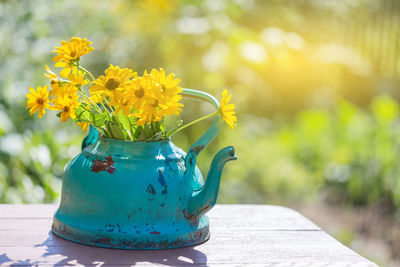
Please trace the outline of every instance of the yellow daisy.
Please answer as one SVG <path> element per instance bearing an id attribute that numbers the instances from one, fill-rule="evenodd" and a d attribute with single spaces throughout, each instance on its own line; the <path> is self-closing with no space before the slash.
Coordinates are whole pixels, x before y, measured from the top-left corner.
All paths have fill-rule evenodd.
<path id="1" fill-rule="evenodd" d="M 158 83 L 161 87 L 162 95 L 168 98 L 174 98 L 177 94 L 182 92 L 182 88 L 178 87 L 178 83 L 179 84 L 181 80 L 176 78 L 174 73 L 171 73 L 166 76 L 165 70 L 161 68 L 159 69 L 161 70 L 153 69 L 151 70 L 150 74 L 154 81 Z"/>
<path id="2" fill-rule="evenodd" d="M 63 77 L 68 77 L 68 75 L 71 71 L 71 63 L 79 61 L 81 56 L 85 55 L 89 53 L 95 49 L 89 45 L 92 43 L 85 38 L 73 37 L 70 40 L 70 42 L 64 41 L 61 42 L 61 46 L 57 47 L 53 52 L 56 52 L 58 55 L 53 58 L 53 61 L 58 62 L 54 65 L 57 67 L 62 67 L 63 69 L 60 74 Z"/>
<path id="3" fill-rule="evenodd" d="M 92 43 L 85 38 L 73 37 L 72 37 L 69 42 L 65 41 L 61 41 L 61 46 L 56 48 L 53 52 L 56 52 L 58 55 L 53 58 L 53 61 L 58 62 L 63 62 L 70 63 L 71 61 L 75 61 L 80 59 L 80 57 L 89 53 L 94 50 L 94 47 L 89 47 Z"/>
<path id="4" fill-rule="evenodd" d="M 75 119 L 76 117 L 75 110 L 79 105 L 79 103 L 76 98 L 71 98 L 66 94 L 57 97 L 54 101 L 54 106 L 50 109 L 62 111 L 61 116 L 61 122 L 65 122 L 69 119 L 67 118 Z"/>
<path id="5" fill-rule="evenodd" d="M 30 108 L 30 115 L 33 115 L 37 110 L 38 112 L 39 118 L 42 118 L 45 113 L 45 109 L 51 107 L 49 106 L 49 102 L 50 100 L 48 98 L 49 94 L 47 85 L 43 87 L 38 87 L 36 92 L 31 86 L 30 89 L 30 93 L 27 93 L 26 97 L 28 98 L 26 108 Z"/>
<path id="6" fill-rule="evenodd" d="M 222 97 L 219 109 L 221 115 L 224 120 L 232 130 L 238 125 L 236 124 L 237 118 L 235 114 L 236 114 L 234 110 L 235 109 L 235 105 L 231 103 L 232 104 L 229 104 L 232 95 L 227 93 L 229 92 L 225 88 L 222 93 Z"/>
<path id="7" fill-rule="evenodd" d="M 115 92 L 113 91 L 123 91 L 125 87 L 129 84 L 130 79 L 136 76 L 136 72 L 133 72 L 131 69 L 125 68 L 122 69 L 118 66 L 109 65 L 111 66 L 105 71 L 105 75 L 98 76 L 100 77 L 94 81 L 90 89 L 90 93 L 94 100 L 98 96 L 101 100 L 103 96 L 109 96 Z M 98 100 L 95 102 L 99 102 Z"/>
<path id="8" fill-rule="evenodd" d="M 125 93 L 128 100 L 129 98 L 129 103 L 135 110 L 139 110 L 143 106 L 146 101 L 151 101 L 155 97 L 156 93 L 156 85 L 151 77 L 145 73 L 142 77 L 137 77 L 129 82 L 129 84 L 126 89 Z"/>

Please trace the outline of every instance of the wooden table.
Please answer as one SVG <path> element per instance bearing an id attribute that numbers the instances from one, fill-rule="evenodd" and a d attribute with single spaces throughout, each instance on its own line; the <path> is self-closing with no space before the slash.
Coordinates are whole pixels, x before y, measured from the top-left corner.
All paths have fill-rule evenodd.
<path id="1" fill-rule="evenodd" d="M 57 207 L 53 205 L 0 205 L 0 265 L 27 266 L 35 265 L 42 266 L 57 265 L 61 266 L 79 265 L 106 266 L 125 265 L 146 266 L 150 265 L 173 266 L 195 265 L 200 266 L 337 266 L 377 266 L 343 245 L 324 232 L 317 226 L 295 211 L 284 207 L 264 205 L 217 205 L 209 214 L 210 219 L 211 239 L 206 243 L 193 247 L 169 250 L 145 251 L 120 250 L 99 248 L 76 244 L 59 238 L 51 234 L 52 215 Z"/>

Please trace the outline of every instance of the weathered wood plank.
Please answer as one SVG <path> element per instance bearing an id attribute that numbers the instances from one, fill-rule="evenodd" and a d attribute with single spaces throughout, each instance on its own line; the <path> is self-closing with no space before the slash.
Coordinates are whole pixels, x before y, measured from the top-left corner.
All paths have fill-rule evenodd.
<path id="1" fill-rule="evenodd" d="M 27 204 L 29 205 L 19 204 L 12 205 L 4 204 L 0 204 L 0 218 L 51 218 L 58 207 L 55 205 L 43 204 Z"/>
<path id="2" fill-rule="evenodd" d="M 8 219 L 4 218 L 0 218 L 0 232 L 3 231 L 8 231 L 6 232 L 15 231 L 25 231 L 29 228 L 29 231 L 47 231 L 51 228 L 52 222 L 52 218 L 46 218 L 24 219 L 12 218 Z"/>
<path id="3" fill-rule="evenodd" d="M 54 264 L 59 263 L 67 257 L 84 265 L 91 264 L 96 261 L 112 264 L 129 264 L 153 260 L 167 259 L 174 265 L 179 263 L 179 256 L 189 259 L 193 262 L 199 263 L 225 263 L 240 263 L 257 264 L 278 262 L 282 263 L 299 262 L 324 262 L 328 263 L 351 262 L 368 262 L 346 247 L 339 244 L 323 231 L 310 231 L 306 232 L 292 231 L 277 232 L 268 231 L 251 234 L 245 233 L 218 233 L 212 234 L 210 241 L 202 245 L 191 248 L 157 251 L 133 251 L 104 249 L 85 246 L 66 241 L 53 236 L 40 234 L 18 235 L 9 241 L 13 246 L 0 247 L 0 251 L 12 259 L 12 263 L 16 263 L 16 260 L 25 259 L 41 264 Z"/>
<path id="4" fill-rule="evenodd" d="M 10 205 L 0 205 L 0 265 L 8 265 L 29 266 L 33 265 L 46 266 L 58 265 L 97 266 L 135 265 L 140 266 L 156 265 L 163 266 L 183 266 L 187 265 L 206 266 L 316 266 L 377 266 L 335 240 L 297 212 L 283 207 L 251 205 L 218 205 L 209 213 L 211 226 L 211 238 L 208 242 L 194 247 L 170 250 L 144 251 L 118 250 L 98 248 L 81 245 L 61 239 L 52 235 L 49 230 L 52 222 L 51 217 L 56 207 L 52 205 L 18 205 L 14 207 Z"/>
<path id="5" fill-rule="evenodd" d="M 240 247 L 228 251 L 237 253 L 232 255 L 223 251 L 210 253 L 215 250 L 200 250 L 199 247 L 159 251 L 134 251 L 114 250 L 95 248 L 64 247 L 61 251 L 54 248 L 42 248 L 35 250 L 29 250 L 27 247 L 22 258 L 20 250 L 12 247 L 0 255 L 0 260 L 5 265 L 9 265 L 16 264 L 24 266 L 39 265 L 39 266 L 52 265 L 64 266 L 68 265 L 89 266 L 110 266 L 125 265 L 146 266 L 150 265 L 169 266 L 187 266 L 191 265 L 202 266 L 218 266 L 222 265 L 227 266 L 267 266 L 271 265 L 276 266 L 374 266 L 374 264 L 366 261 L 362 262 L 357 259 L 351 260 L 342 260 L 335 262 L 322 258 L 323 259 L 309 257 L 303 258 L 301 253 L 296 257 L 277 257 L 274 251 L 264 250 L 260 250 L 249 257 L 248 252 L 242 252 Z M 16 262 L 13 258 L 21 259 Z"/>

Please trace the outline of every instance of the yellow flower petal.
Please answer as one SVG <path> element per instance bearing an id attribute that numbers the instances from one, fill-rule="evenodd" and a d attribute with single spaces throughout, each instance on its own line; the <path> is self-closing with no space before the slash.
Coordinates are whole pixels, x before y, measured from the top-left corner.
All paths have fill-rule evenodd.
<path id="1" fill-rule="evenodd" d="M 77 125 L 81 128 L 83 132 L 87 132 L 86 131 L 90 125 L 90 123 L 88 122 L 77 122 Z"/>
<path id="2" fill-rule="evenodd" d="M 69 73 L 71 72 L 71 68 L 69 67 L 65 67 L 61 70 L 60 75 L 60 76 L 64 77 L 68 77 Z"/>
<path id="3" fill-rule="evenodd" d="M 62 112 L 61 115 L 61 120 L 62 122 L 66 122 L 68 120 L 69 114 L 68 112 Z"/>
<path id="4" fill-rule="evenodd" d="M 55 65 L 55 67 L 64 67 L 68 66 L 68 63 L 62 62 L 56 62 Z"/>
<path id="5" fill-rule="evenodd" d="M 221 114 L 221 115 L 224 120 L 232 130 L 237 127 L 237 123 L 236 125 L 237 119 L 236 114 L 234 110 L 235 109 L 235 105 L 231 103 L 230 105 L 229 103 L 230 101 L 232 96 L 225 88 L 222 93 L 222 98 L 220 104 L 219 110 Z"/>

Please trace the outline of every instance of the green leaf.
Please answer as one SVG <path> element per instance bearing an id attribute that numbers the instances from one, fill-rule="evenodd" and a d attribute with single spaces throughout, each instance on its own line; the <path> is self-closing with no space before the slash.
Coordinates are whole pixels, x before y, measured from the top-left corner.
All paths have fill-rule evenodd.
<path id="1" fill-rule="evenodd" d="M 75 111 L 76 117 L 74 121 L 77 122 L 91 122 L 90 117 L 90 112 L 88 110 L 83 107 L 86 107 L 82 104 L 76 108 Z M 62 112 L 58 113 L 61 114 L 61 113 Z"/>
<path id="2" fill-rule="evenodd" d="M 131 139 L 129 133 L 115 115 L 114 117 L 113 115 L 111 125 L 111 130 L 113 134 L 114 135 L 119 139 L 129 140 Z M 122 126 L 124 128 L 121 128 L 121 124 Z M 129 126 L 129 122 L 128 120 L 128 124 Z"/>
<path id="3" fill-rule="evenodd" d="M 138 126 L 135 130 L 134 135 L 134 139 L 137 140 L 142 132 L 143 128 L 142 126 Z"/>
<path id="4" fill-rule="evenodd" d="M 126 136 L 127 136 L 126 132 L 121 129 L 120 126 L 113 123 L 111 123 L 110 126 L 110 128 L 113 138 L 123 140 L 127 139 Z"/>
<path id="5" fill-rule="evenodd" d="M 143 127 L 143 131 L 147 139 L 152 137 L 153 133 L 149 125 L 145 124 Z"/>
<path id="6" fill-rule="evenodd" d="M 130 127 L 130 122 L 127 116 L 123 115 L 121 111 L 118 115 L 118 119 L 123 128 L 127 131 L 130 131 L 131 125 Z"/>
<path id="7" fill-rule="evenodd" d="M 104 111 L 101 113 L 100 113 L 96 111 L 92 111 L 90 114 L 90 122 L 96 127 L 100 127 L 104 125 L 106 118 L 107 120 L 107 115 L 106 111 Z"/>
<path id="8" fill-rule="evenodd" d="M 136 125 L 136 121 L 139 120 L 137 118 L 132 116 L 133 117 L 130 117 L 128 118 L 130 122 L 132 125 Z"/>

